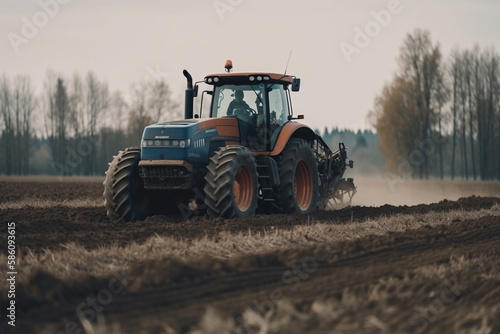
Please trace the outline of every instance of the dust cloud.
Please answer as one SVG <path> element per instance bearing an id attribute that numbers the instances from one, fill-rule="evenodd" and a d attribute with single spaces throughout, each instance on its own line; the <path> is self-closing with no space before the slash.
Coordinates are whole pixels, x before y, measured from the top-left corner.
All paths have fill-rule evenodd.
<path id="1" fill-rule="evenodd" d="M 438 202 L 445 199 L 450 200 L 456 200 L 461 197 L 466 197 L 474 195 L 479 196 L 500 197 L 500 182 L 482 181 L 421 180 L 390 180 L 382 178 L 358 178 L 353 179 L 357 187 L 357 192 L 353 199 L 352 205 L 371 206 L 378 206 L 386 204 L 397 205 L 407 205 L 426 204 Z"/>

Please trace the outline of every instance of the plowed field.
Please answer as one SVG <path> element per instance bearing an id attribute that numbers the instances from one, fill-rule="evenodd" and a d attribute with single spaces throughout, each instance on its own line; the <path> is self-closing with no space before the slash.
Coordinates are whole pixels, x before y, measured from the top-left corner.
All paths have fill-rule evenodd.
<path id="1" fill-rule="evenodd" d="M 185 221 L 182 216 L 152 216 L 143 221 L 124 223 L 110 222 L 102 206 L 102 179 L 0 179 L 1 245 L 7 245 L 7 223 L 15 222 L 17 272 L 15 289 L 16 327 L 9 326 L 4 315 L 1 325 L 1 333 L 331 333 L 500 333 L 500 183 L 460 183 L 458 189 L 448 182 L 431 184 L 443 190 L 440 200 L 419 205 L 421 198 L 411 201 L 412 185 L 409 181 L 403 189 L 393 189 L 385 198 L 398 198 L 393 204 L 367 206 L 371 193 L 375 202 L 384 201 L 380 197 L 385 190 L 383 183 L 365 182 L 369 189 L 359 185 L 360 201 L 352 206 L 308 215 L 263 215 L 237 220 L 212 219 L 196 215 Z M 8 304 L 6 279 L 2 277 L 0 300 L 3 308 Z M 2 246 L 0 261 L 7 264 L 7 246 Z M 423 194 L 421 182 L 414 193 Z"/>

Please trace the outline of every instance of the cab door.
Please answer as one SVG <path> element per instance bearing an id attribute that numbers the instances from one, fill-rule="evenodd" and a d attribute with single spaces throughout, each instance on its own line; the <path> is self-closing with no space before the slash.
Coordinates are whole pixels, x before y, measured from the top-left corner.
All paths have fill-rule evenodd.
<path id="1" fill-rule="evenodd" d="M 283 126 L 288 120 L 288 105 L 285 91 L 283 85 L 276 84 L 271 86 L 268 90 L 267 96 L 268 108 L 267 106 L 268 114 L 268 122 L 266 131 L 269 145 L 268 148 L 269 151 L 273 149 L 275 145 L 280 132 Z"/>

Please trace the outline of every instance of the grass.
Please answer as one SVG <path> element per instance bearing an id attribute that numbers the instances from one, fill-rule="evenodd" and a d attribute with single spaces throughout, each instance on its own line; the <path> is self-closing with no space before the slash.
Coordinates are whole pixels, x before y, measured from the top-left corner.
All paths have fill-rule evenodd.
<path id="1" fill-rule="evenodd" d="M 12 209 L 16 210 L 17 209 L 44 208 L 54 207 L 54 205 L 61 207 L 74 208 L 97 207 L 103 207 L 103 200 L 94 198 L 85 198 L 81 199 L 71 200 L 64 199 L 55 203 L 54 200 L 48 200 L 40 198 L 36 198 L 30 197 L 30 198 L 19 200 L 0 203 L 0 210 Z"/>
<path id="2" fill-rule="evenodd" d="M 476 219 L 487 215 L 500 216 L 500 205 L 495 205 L 488 210 L 468 211 L 434 212 L 424 214 L 408 215 L 399 214 L 388 217 L 380 217 L 375 220 L 370 219 L 362 222 L 354 222 L 342 224 L 335 224 L 312 220 L 306 225 L 296 226 L 292 231 L 273 228 L 263 232 L 252 232 L 232 234 L 227 232 L 222 232 L 212 237 L 204 237 L 192 240 L 177 239 L 169 236 L 155 236 L 140 244 L 133 241 L 123 248 L 113 244 L 89 251 L 77 244 L 71 243 L 64 245 L 64 249 L 55 251 L 49 250 L 36 254 L 30 251 L 17 253 L 18 280 L 24 280 L 41 269 L 62 280 L 82 274 L 103 277 L 112 272 L 128 268 L 131 263 L 135 264 L 151 260 L 174 259 L 187 260 L 205 257 L 224 259 L 246 254 L 262 254 L 274 251 L 320 244 L 354 240 L 371 235 L 384 235 L 388 233 L 410 231 L 425 226 L 450 225 L 456 220 Z M 7 262 L 6 255 L 0 254 L 0 262 Z M 6 289 L 7 281 L 0 283 L 0 290 Z"/>
<path id="3" fill-rule="evenodd" d="M 355 240 L 372 235 L 380 236 L 395 232 L 411 231 L 426 226 L 448 226 L 457 221 L 473 220 L 485 216 L 500 216 L 500 204 L 489 209 L 470 211 L 432 212 L 426 214 L 404 215 L 400 214 L 387 217 L 335 224 L 312 218 L 307 225 L 294 226 L 293 231 L 272 227 L 262 232 L 229 233 L 224 231 L 215 236 L 187 239 L 164 236 L 155 236 L 142 243 L 131 242 L 123 248 L 113 244 L 89 251 L 77 244 L 66 244 L 62 250 L 48 250 L 34 254 L 28 250 L 17 257 L 18 274 L 16 283 L 21 285 L 42 270 L 57 278 L 70 281 L 76 277 L 84 278 L 90 276 L 101 277 L 105 281 L 112 273 L 129 271 L 131 265 L 152 261 L 176 259 L 187 262 L 206 257 L 218 259 L 228 259 L 247 254 L 262 254 L 282 250 Z M 487 257 L 451 256 L 447 262 L 426 264 L 405 272 L 403 277 L 388 276 L 372 284 L 361 287 L 352 285 L 342 290 L 338 297 L 315 297 L 307 307 L 290 300 L 280 301 L 269 314 L 260 314 L 249 306 L 242 312 L 242 323 L 212 307 L 208 307 L 205 314 L 191 330 L 190 334 L 211 333 L 238 333 L 238 324 L 252 328 L 252 333 L 310 332 L 307 327 L 315 328 L 315 332 L 361 333 L 387 333 L 416 332 L 420 327 L 412 327 L 410 318 L 415 313 L 424 312 L 440 292 L 446 279 L 464 273 L 478 273 L 474 282 L 477 293 L 471 287 L 466 297 L 475 302 L 488 294 L 479 289 L 481 285 L 492 287 L 500 294 L 499 267 Z M 358 183 L 358 204 L 376 205 L 373 200 L 396 204 L 401 200 L 408 201 L 405 194 L 412 194 L 411 201 L 400 204 L 421 203 L 424 197 L 429 201 L 429 195 L 450 198 L 482 188 L 482 192 L 499 196 L 499 183 L 441 183 L 439 189 L 430 184 L 407 181 L 392 192 L 375 184 Z M 442 315 L 427 323 L 426 333 L 440 333 L 439 325 L 444 322 L 448 333 L 493 333 L 491 320 L 497 317 L 500 310 L 500 302 L 489 300 L 487 308 L 476 302 L 459 307 L 456 314 L 453 305 L 447 306 Z M 20 190 L 15 197 L 0 199 L 0 209 L 21 209 L 53 207 L 54 201 L 43 197 L 29 198 Z M 80 319 L 87 334 L 111 333 L 115 334 L 123 332 L 119 324 L 108 322 L 100 315 L 93 324 Z M 84 207 L 102 207 L 102 198 L 87 196 L 91 191 L 83 191 L 81 195 L 60 201 L 57 205 L 71 208 Z M 176 333 L 173 328 L 158 318 L 159 333 Z M 0 293 L 4 294 L 8 285 L 5 280 L 0 283 Z M 35 180 L 43 188 L 46 179 Z M 0 262 L 7 262 L 6 256 L 0 253 Z M 43 333 L 53 333 L 51 329 L 39 330 Z M 141 284 L 139 276 L 134 283 Z M 85 179 L 96 184 L 97 180 Z M 78 181 L 71 178 L 63 181 Z M 63 191 L 65 184 L 59 183 Z"/>
<path id="4" fill-rule="evenodd" d="M 476 288 L 482 285 L 499 286 L 500 268 L 487 256 L 471 257 L 463 256 L 457 257 L 452 255 L 445 264 L 418 267 L 405 272 L 403 277 L 387 276 L 368 286 L 354 286 L 343 289 L 338 297 L 317 297 L 305 305 L 301 302 L 285 299 L 278 302 L 266 313 L 259 312 L 251 304 L 243 310 L 238 321 L 231 315 L 209 306 L 197 324 L 192 327 L 188 334 L 254 333 L 267 334 L 292 332 L 297 333 L 306 333 L 312 327 L 315 333 L 417 333 L 421 332 L 430 333 L 448 332 L 453 333 L 494 334 L 491 319 L 495 319 L 500 308 L 500 300 L 492 307 L 485 307 L 478 303 L 474 294 Z M 461 273 L 484 273 L 477 278 L 476 287 L 468 282 L 461 292 L 463 297 L 449 302 L 444 302 L 442 292 L 448 279 L 460 277 L 457 282 L 461 283 Z M 100 315 L 92 324 L 84 318 L 80 319 L 87 334 L 118 334 L 123 332 L 119 323 L 107 323 L 104 317 Z M 155 326 L 157 333 L 178 333 L 170 325 L 159 317 Z M 51 329 L 47 328 L 40 333 L 51 333 Z M 431 305 L 443 305 L 437 309 Z"/>
<path id="5" fill-rule="evenodd" d="M 489 323 L 489 319 L 495 319 L 500 308 L 500 301 L 492 308 L 486 308 L 478 304 L 456 310 L 454 303 L 464 302 L 458 299 L 448 302 L 443 301 L 442 290 L 446 289 L 447 279 L 459 277 L 462 272 L 481 272 L 486 274 L 481 277 L 483 284 L 487 282 L 498 285 L 500 272 L 499 267 L 492 263 L 491 258 L 482 256 L 474 258 L 452 256 L 447 264 L 421 267 L 406 272 L 403 278 L 388 277 L 368 286 L 345 288 L 337 298 L 316 298 L 307 308 L 288 300 L 279 302 L 265 314 L 258 312 L 250 306 L 243 311 L 240 323 L 236 325 L 231 317 L 222 314 L 211 308 L 207 309 L 197 328 L 189 334 L 238 333 L 238 325 L 254 333 L 278 333 L 307 331 L 308 326 L 321 333 L 350 333 L 354 332 L 365 333 L 396 333 L 417 332 L 425 326 L 426 332 L 441 333 L 443 327 L 448 328 L 447 332 L 487 334 L 492 333 L 492 327 Z M 462 292 L 464 296 L 474 293 L 470 287 L 465 285 Z M 428 292 L 417 294 L 416 286 Z M 442 305 L 439 310 L 431 305 Z M 398 307 L 394 305 L 408 305 L 408 307 Z M 420 319 L 419 324 L 411 319 Z"/>

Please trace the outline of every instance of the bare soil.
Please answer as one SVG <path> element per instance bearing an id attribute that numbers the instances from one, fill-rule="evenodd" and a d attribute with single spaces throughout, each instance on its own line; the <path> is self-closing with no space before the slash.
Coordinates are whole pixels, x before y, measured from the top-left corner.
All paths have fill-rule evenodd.
<path id="1" fill-rule="evenodd" d="M 451 225 L 424 226 L 416 230 L 364 237 L 357 240 L 292 248 L 261 254 L 249 254 L 220 259 L 203 256 L 193 259 L 164 259 L 130 264 L 126 271 L 112 271 L 105 277 L 81 275 L 62 281 L 43 269 L 19 280 L 16 285 L 17 333 L 90 333 L 97 327 L 107 333 L 270 333 L 500 333 L 500 270 L 498 266 L 500 251 L 500 225 L 498 216 L 484 215 L 474 219 L 455 219 Z M 289 232 L 297 226 L 320 222 L 334 225 L 364 222 L 402 214 L 414 215 L 455 210 L 477 211 L 499 205 L 500 198 L 471 196 L 429 204 L 410 205 L 354 206 L 332 211 L 324 211 L 308 215 L 263 215 L 237 220 L 211 219 L 200 215 L 185 222 L 181 216 L 152 216 L 143 221 L 120 223 L 109 221 L 102 206 L 67 205 L 68 201 L 99 201 L 102 191 L 101 180 L 15 180 L 1 179 L 0 186 L 1 239 L 5 246 L 6 222 L 15 222 L 18 252 L 22 255 L 62 251 L 70 241 L 88 250 L 143 242 L 156 235 L 193 240 L 216 236 L 220 233 L 256 233 L 277 229 Z M 2 320 L 2 332 L 16 332 Z M 7 303 L 6 293 L 2 291 L 0 299 L 3 306 Z M 38 201 L 51 202 L 52 206 L 32 205 Z"/>

